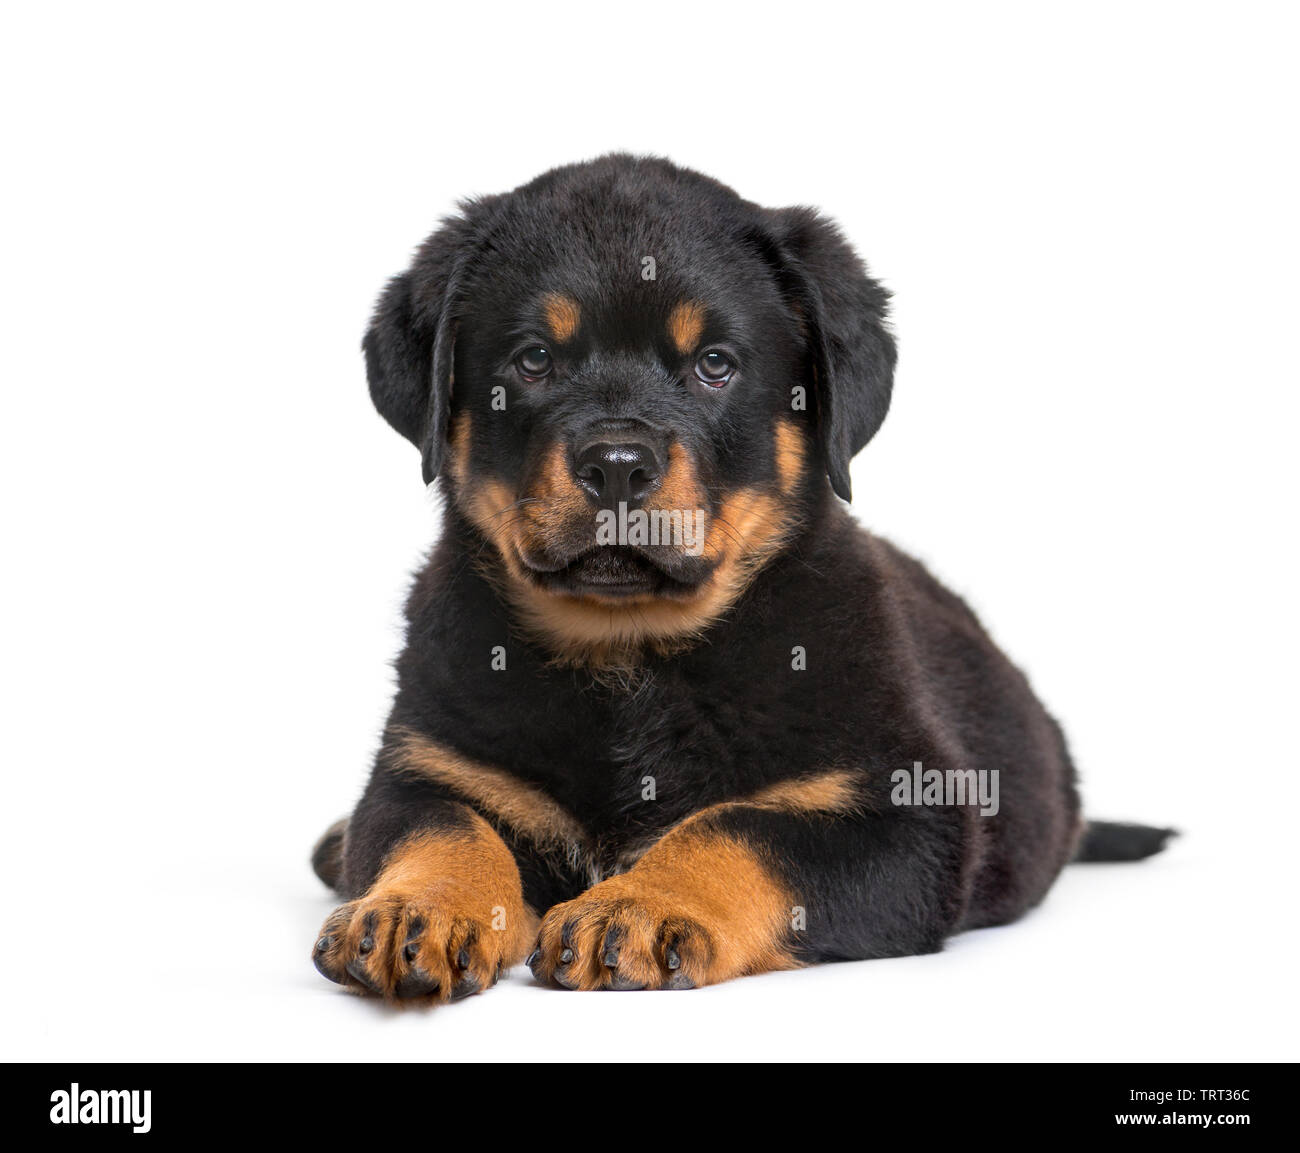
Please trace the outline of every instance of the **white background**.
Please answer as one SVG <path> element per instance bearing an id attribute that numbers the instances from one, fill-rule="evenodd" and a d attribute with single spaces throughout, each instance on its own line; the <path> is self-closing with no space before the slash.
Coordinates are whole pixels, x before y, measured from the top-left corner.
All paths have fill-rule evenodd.
<path id="1" fill-rule="evenodd" d="M 3 692 L 4 1058 L 67 1059 L 857 1058 L 874 1060 L 1295 1058 L 1296 576 L 1293 449 L 1297 419 L 1296 29 L 1286 7 L 1257 4 L 673 4 L 630 5 L 320 5 L 11 5 L 0 34 L 3 118 Z M 1016 926 L 961 936 L 941 955 L 754 978 L 686 995 L 585 995 L 543 990 L 518 971 L 491 993 L 435 1012 L 397 1012 L 347 995 L 315 974 L 308 953 L 331 902 L 305 863 L 312 841 L 359 794 L 387 708 L 406 580 L 437 529 L 417 457 L 370 409 L 357 345 L 376 292 L 459 196 L 505 190 L 554 165 L 616 148 L 667 154 L 767 204 L 813 203 L 835 216 L 894 293 L 901 360 L 892 416 L 853 469 L 857 515 L 922 557 L 974 605 L 1067 727 L 1094 815 L 1178 824 L 1186 836 L 1146 865 L 1071 868 L 1042 908 Z"/>

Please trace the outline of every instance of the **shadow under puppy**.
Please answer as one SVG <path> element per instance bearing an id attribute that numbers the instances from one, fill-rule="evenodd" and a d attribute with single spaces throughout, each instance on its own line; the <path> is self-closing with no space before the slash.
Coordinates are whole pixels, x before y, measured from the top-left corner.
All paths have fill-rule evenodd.
<path id="1" fill-rule="evenodd" d="M 425 483 L 438 482 L 445 500 L 444 532 L 410 593 L 398 691 L 369 783 L 355 811 L 316 846 L 314 868 L 347 901 L 327 919 L 314 948 L 315 965 L 331 980 L 389 998 L 441 1000 L 483 990 L 526 955 L 537 978 L 573 989 L 686 988 L 814 962 L 927 953 L 959 930 L 1009 922 L 1039 901 L 1071 856 L 1135 859 L 1162 848 L 1168 830 L 1084 823 L 1063 734 L 964 603 L 907 556 L 860 528 L 847 511 L 850 461 L 879 428 L 889 404 L 896 347 L 885 323 L 887 298 L 831 223 L 809 209 L 765 210 L 706 177 L 660 160 L 618 155 L 555 170 L 510 193 L 467 202 L 432 235 L 383 295 L 364 343 L 372 399 L 389 424 L 421 449 Z"/>

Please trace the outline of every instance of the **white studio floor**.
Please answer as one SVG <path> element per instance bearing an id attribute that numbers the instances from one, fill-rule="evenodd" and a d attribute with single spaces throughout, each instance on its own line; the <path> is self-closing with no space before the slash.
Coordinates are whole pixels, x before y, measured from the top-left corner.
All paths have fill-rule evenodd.
<path id="1" fill-rule="evenodd" d="M 1204 838 L 1184 836 L 1162 857 L 1139 866 L 1074 866 L 1042 907 L 1016 926 L 963 935 L 935 956 L 837 965 L 758 977 L 686 993 L 572 993 L 538 987 L 521 965 L 485 994 L 432 1010 L 395 1010 L 348 994 L 318 977 L 307 958 L 316 927 L 332 903 L 303 866 L 274 876 L 274 862 L 247 863 L 224 875 L 159 888 L 160 921 L 117 942 L 88 973 L 84 947 L 61 937 L 47 943 L 47 958 L 25 971 L 41 980 L 19 1004 L 20 1029 L 5 1031 L 5 1058 L 79 1060 L 288 1060 L 465 1061 L 489 1059 L 594 1060 L 1098 1060 L 1295 1059 L 1295 1043 L 1284 1017 L 1293 1011 L 1294 927 L 1267 930 L 1246 875 L 1226 873 Z M 63 921 L 81 941 L 113 904 L 106 898 L 80 924 L 70 908 Z"/>

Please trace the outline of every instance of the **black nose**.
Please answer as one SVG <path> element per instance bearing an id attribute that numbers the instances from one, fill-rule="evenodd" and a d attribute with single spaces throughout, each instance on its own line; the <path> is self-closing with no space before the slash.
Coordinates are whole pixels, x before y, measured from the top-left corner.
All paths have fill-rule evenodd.
<path id="1" fill-rule="evenodd" d="M 659 485 L 661 466 L 653 450 L 644 444 L 597 442 L 582 450 L 575 458 L 574 471 L 578 483 L 600 507 L 615 509 L 621 503 L 633 507 L 638 505 Z"/>

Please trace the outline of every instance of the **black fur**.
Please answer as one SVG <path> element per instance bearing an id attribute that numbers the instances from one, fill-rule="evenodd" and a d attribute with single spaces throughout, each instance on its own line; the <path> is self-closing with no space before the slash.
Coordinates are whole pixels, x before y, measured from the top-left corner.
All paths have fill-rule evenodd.
<path id="1" fill-rule="evenodd" d="M 384 294 L 364 343 L 372 396 L 383 417 L 421 450 L 425 481 L 441 475 L 447 509 L 443 535 L 413 586 L 389 734 L 345 837 L 336 832 L 317 852 L 317 872 L 348 897 L 365 892 L 394 844 L 413 830 L 463 823 L 466 799 L 453 789 L 394 772 L 393 733 L 410 730 L 542 789 L 587 830 L 582 844 L 543 849 L 485 810 L 519 862 L 527 902 L 540 913 L 626 865 L 644 845 L 699 809 L 842 765 L 856 771 L 860 805 L 834 816 L 731 807 L 706 819 L 745 842 L 807 907 L 807 925 L 787 942 L 796 957 L 816 961 L 933 952 L 951 932 L 1011 921 L 1040 900 L 1077 847 L 1081 828 L 1074 772 L 1061 731 L 964 603 L 908 557 L 859 528 L 836 497 L 849 498 L 849 462 L 877 431 L 888 409 L 896 350 L 885 323 L 887 298 L 832 224 L 808 209 L 764 210 L 709 179 L 661 161 L 617 156 L 553 171 L 511 194 L 472 202 L 434 234 Z M 785 415 L 806 433 L 811 450 L 795 489 L 782 498 L 794 526 L 780 552 L 701 638 L 674 651 L 648 649 L 618 673 L 557 663 L 551 647 L 521 628 L 480 525 L 466 515 L 446 466 L 449 422 L 470 414 L 470 475 L 516 485 L 532 474 L 548 446 L 577 444 L 592 421 L 623 423 L 689 451 L 704 490 L 719 494 L 775 482 L 772 418 Z M 928 769 L 999 770 L 1000 812 L 985 818 L 970 806 L 902 807 L 891 803 L 891 773 L 920 762 Z M 681 298 L 710 303 L 706 339 L 736 352 L 738 384 L 703 393 L 663 335 L 664 313 Z M 521 384 L 510 360 L 519 343 L 543 339 L 537 294 L 553 289 L 582 302 L 582 323 L 546 388 Z M 1168 831 L 1095 826 L 1079 856 L 1129 859 L 1159 849 Z M 488 419 L 494 386 L 509 398 L 505 414 Z M 791 410 L 791 385 L 810 389 L 808 407 Z M 645 255 L 658 265 L 653 283 L 638 275 Z M 689 585 L 699 574 L 684 561 L 673 572 Z M 495 645 L 509 654 L 505 671 L 491 667 Z M 806 669 L 791 667 L 795 648 L 806 651 Z M 656 800 L 642 799 L 646 779 L 654 779 Z"/>
<path id="2" fill-rule="evenodd" d="M 1081 840 L 1074 859 L 1081 862 L 1114 861 L 1132 861 L 1144 859 L 1161 851 L 1170 838 L 1177 835 L 1177 830 L 1133 824 L 1094 821 L 1089 823 Z"/>

